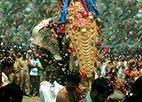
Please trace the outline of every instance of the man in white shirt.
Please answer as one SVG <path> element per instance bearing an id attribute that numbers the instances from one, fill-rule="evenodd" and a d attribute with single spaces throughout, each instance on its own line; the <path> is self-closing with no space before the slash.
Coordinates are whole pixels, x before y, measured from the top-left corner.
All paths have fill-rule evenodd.
<path id="1" fill-rule="evenodd" d="M 29 62 L 30 74 L 30 95 L 34 96 L 38 96 L 39 94 L 39 89 L 40 79 L 40 75 L 39 70 L 43 68 L 42 67 L 41 62 L 40 62 L 38 53 L 34 52 L 33 51 L 33 55 Z"/>
<path id="2" fill-rule="evenodd" d="M 40 87 L 39 91 L 40 95 L 40 102 L 56 102 L 56 99 L 57 93 L 64 87 L 61 85 L 56 81 L 54 80 L 57 78 L 55 72 L 53 71 L 45 73 L 47 74 L 47 81 L 44 81 L 40 83 Z"/>

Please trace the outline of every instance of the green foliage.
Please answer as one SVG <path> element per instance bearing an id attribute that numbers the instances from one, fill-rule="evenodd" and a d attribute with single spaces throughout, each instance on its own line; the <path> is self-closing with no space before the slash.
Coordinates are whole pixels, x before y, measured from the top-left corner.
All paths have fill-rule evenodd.
<path id="1" fill-rule="evenodd" d="M 17 38 L 18 40 L 20 38 L 23 42 L 27 42 L 31 36 L 32 30 L 41 20 L 46 19 L 55 15 L 61 10 L 58 9 L 60 9 L 57 2 L 54 0 L 0 0 L 0 34 L 1 36 L 5 36 L 8 35 L 9 37 L 8 41 L 6 42 L 17 42 Z M 3 40 L 5 40 L 4 38 Z"/>
<path id="2" fill-rule="evenodd" d="M 100 12 L 101 15 L 100 16 L 103 22 L 102 35 L 103 40 L 104 38 L 104 42 L 103 44 L 104 46 L 108 46 L 108 45 L 115 48 L 121 48 L 136 47 L 141 47 L 142 45 L 142 33 L 140 29 L 142 29 L 142 23 L 141 16 L 137 16 L 141 14 L 142 16 L 142 11 L 141 13 L 139 12 L 142 6 L 142 4 L 136 0 L 101 0 L 100 2 L 99 0 L 98 8 Z"/>
<path id="3" fill-rule="evenodd" d="M 114 47 L 141 47 L 142 45 L 142 30 L 141 32 L 142 26 L 142 22 L 140 14 L 142 15 L 142 12 L 140 12 L 140 9 L 142 9 L 142 0 L 99 0 L 97 1 L 98 5 L 98 9 L 100 12 L 100 16 L 103 22 L 103 26 L 102 33 L 101 35 L 104 40 L 103 46 L 104 44 L 104 46 L 108 45 Z M 33 29 L 41 20 L 49 18 L 59 14 L 60 10 L 57 0 L 0 0 L 0 36 L 4 36 L 8 35 L 9 39 L 8 41 L 15 42 L 17 42 L 17 38 L 21 38 L 23 42 L 27 42 L 31 35 Z"/>

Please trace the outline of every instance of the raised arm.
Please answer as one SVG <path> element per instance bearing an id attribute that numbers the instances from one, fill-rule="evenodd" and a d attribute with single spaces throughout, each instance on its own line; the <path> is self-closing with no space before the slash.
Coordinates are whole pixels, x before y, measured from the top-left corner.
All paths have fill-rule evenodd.
<path id="1" fill-rule="evenodd" d="M 63 10 L 63 4 L 62 0 L 58 0 L 59 5 Z"/>

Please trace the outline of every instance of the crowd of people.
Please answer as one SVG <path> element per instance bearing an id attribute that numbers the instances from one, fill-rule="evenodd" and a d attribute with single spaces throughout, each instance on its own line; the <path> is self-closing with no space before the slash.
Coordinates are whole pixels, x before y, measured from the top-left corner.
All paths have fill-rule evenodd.
<path id="1" fill-rule="evenodd" d="M 80 84 L 82 80 L 82 77 L 78 71 L 78 73 L 74 72 L 70 72 L 66 75 L 66 79 L 63 84 L 59 81 L 61 80 L 58 74 L 57 73 L 58 70 L 54 67 L 49 69 L 44 67 L 43 66 L 41 58 L 44 57 L 42 52 L 39 53 L 37 49 L 35 47 L 28 49 L 29 48 L 24 49 L 14 48 L 15 47 L 8 49 L 1 49 L 0 58 L 0 91 L 2 92 L 5 90 L 9 90 L 6 88 L 14 87 L 20 91 L 16 91 L 17 93 L 21 93 L 21 96 L 17 96 L 22 98 L 23 95 L 30 96 L 28 97 L 35 96 L 39 96 L 41 102 L 59 102 L 65 100 L 64 102 L 96 102 L 94 101 L 100 102 L 104 102 L 104 99 L 108 101 L 109 102 L 114 102 L 114 100 L 118 102 L 122 102 L 125 100 L 126 102 L 130 102 L 135 99 L 134 93 L 139 99 L 142 80 L 141 81 L 142 67 L 142 58 L 141 54 L 137 53 L 131 54 L 132 53 L 127 54 L 123 54 L 125 53 L 119 55 L 113 52 L 103 49 L 100 54 L 100 60 L 97 61 L 95 67 L 96 65 L 96 72 L 97 76 L 95 77 L 90 89 L 88 87 L 88 89 L 85 94 L 81 91 Z M 0 99 L 2 99 L 6 96 L 1 95 Z M 130 99 L 126 99 L 131 95 Z"/>
<path id="2" fill-rule="evenodd" d="M 111 48 L 100 48 L 98 52 L 99 52 L 95 59 L 98 59 L 91 65 L 94 65 L 96 69 L 90 79 L 84 75 L 79 72 L 79 69 L 75 70 L 69 70 L 69 59 L 66 60 L 65 57 L 70 55 L 67 53 L 64 58 L 63 57 L 64 61 L 63 63 L 58 57 L 58 61 L 51 55 L 52 53 L 46 49 L 34 45 L 31 47 L 15 45 L 5 46 L 4 42 L 0 42 L 0 102 L 22 102 L 23 98 L 23 95 L 30 96 L 28 97 L 39 96 L 40 98 L 40 102 L 124 102 L 141 102 L 142 86 L 142 55 L 141 50 L 133 49 L 127 49 L 121 52 L 123 50 L 116 51 L 112 51 Z M 78 41 L 74 35 L 75 39 L 71 41 L 77 41 L 77 46 L 86 39 L 80 39 L 84 37 L 87 37 L 86 41 L 90 41 L 87 46 L 89 45 L 94 48 L 94 44 L 97 37 L 99 32 L 98 28 L 93 28 L 98 25 L 91 25 L 95 22 L 100 20 L 98 19 L 99 13 L 96 4 L 94 0 L 77 0 L 65 0 L 65 3 L 60 0 L 58 0 L 59 5 L 61 8 L 61 23 L 64 31 L 65 27 L 65 23 L 68 22 L 69 30 L 68 34 L 77 35 L 71 33 L 76 33 L 81 35 Z M 71 13 L 71 11 L 77 11 L 74 9 L 79 9 L 79 11 Z M 69 9 L 68 10 L 69 5 L 75 5 Z M 85 35 L 92 34 L 91 38 Z M 75 64 L 79 63 L 77 57 Z M 44 28 L 48 27 L 50 25 L 44 25 Z M 89 31 L 90 28 L 90 33 L 87 33 L 87 29 Z M 93 32 L 97 31 L 94 36 Z M 72 19 L 76 16 L 76 20 Z M 51 29 L 52 33 L 55 30 Z M 85 19 L 88 17 L 88 20 Z M 83 46 L 79 47 L 82 48 Z"/>

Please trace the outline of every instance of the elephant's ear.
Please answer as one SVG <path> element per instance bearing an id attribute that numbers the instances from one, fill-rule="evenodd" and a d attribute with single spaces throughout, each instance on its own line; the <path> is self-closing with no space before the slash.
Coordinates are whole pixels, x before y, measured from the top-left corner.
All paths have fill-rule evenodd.
<path id="1" fill-rule="evenodd" d="M 60 52 L 59 49 L 59 45 L 58 41 L 51 30 L 52 28 L 53 27 L 49 27 L 47 26 L 53 24 L 57 21 L 59 20 L 56 18 L 52 19 L 54 18 L 50 18 L 48 19 L 47 19 L 46 23 L 44 23 L 42 22 L 33 29 L 32 38 L 31 42 L 35 45 L 44 47 L 46 49 L 50 51 L 53 55 L 56 60 L 61 60 Z"/>

